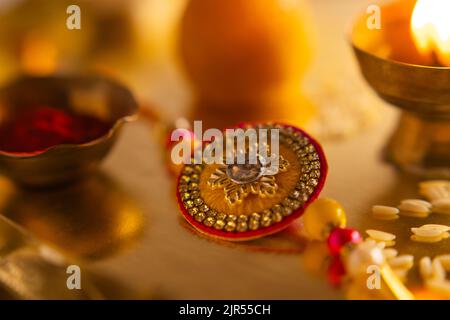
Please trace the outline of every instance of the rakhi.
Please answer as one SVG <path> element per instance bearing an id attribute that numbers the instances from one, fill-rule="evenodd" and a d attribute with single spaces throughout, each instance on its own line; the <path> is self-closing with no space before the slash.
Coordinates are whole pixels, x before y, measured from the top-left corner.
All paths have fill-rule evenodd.
<path id="1" fill-rule="evenodd" d="M 294 220 L 301 216 L 304 210 L 319 194 L 323 187 L 327 173 L 327 163 L 321 146 L 311 137 L 303 131 L 292 126 L 277 124 L 257 124 L 241 126 L 245 129 L 279 129 L 279 168 L 278 173 L 274 174 L 267 173 L 267 166 L 258 160 L 256 164 L 190 164 L 184 166 L 178 179 L 177 198 L 181 212 L 185 218 L 196 230 L 213 237 L 234 241 L 255 239 L 277 232 L 285 228 Z"/>
<path id="2" fill-rule="evenodd" d="M 359 281 L 363 278 L 367 278 L 367 267 L 377 267 L 381 277 L 386 285 L 388 296 L 398 299 L 414 299 L 412 295 L 392 270 L 383 257 L 383 248 L 373 241 L 364 241 L 357 230 L 346 227 L 346 218 L 344 210 L 338 202 L 330 199 L 317 199 L 325 183 L 328 167 L 324 152 L 320 144 L 304 131 L 293 126 L 275 123 L 245 124 L 238 127 L 244 129 L 279 129 L 279 160 L 278 169 L 275 174 L 267 174 L 267 164 L 260 160 L 254 164 L 242 164 L 210 163 L 186 164 L 180 169 L 176 191 L 179 207 L 184 218 L 194 229 L 207 236 L 230 241 L 242 241 L 255 239 L 281 231 L 302 215 L 305 234 L 309 240 L 326 242 L 331 260 L 328 269 L 328 279 L 334 285 L 341 285 L 343 281 Z"/>

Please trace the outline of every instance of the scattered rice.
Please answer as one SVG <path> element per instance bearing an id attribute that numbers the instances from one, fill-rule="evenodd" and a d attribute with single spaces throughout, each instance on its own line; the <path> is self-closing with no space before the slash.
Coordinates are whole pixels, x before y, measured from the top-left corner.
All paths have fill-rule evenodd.
<path id="1" fill-rule="evenodd" d="M 441 255 L 433 259 L 433 261 L 428 257 L 423 257 L 420 262 L 420 266 L 419 270 L 422 278 L 425 282 L 426 287 L 431 290 L 438 293 L 444 294 L 450 298 L 450 282 L 446 278 L 446 270 L 443 265 L 442 261 L 449 260 L 450 262 L 450 255 Z"/>
<path id="2" fill-rule="evenodd" d="M 373 214 L 373 218 L 378 219 L 376 220 L 390 221 L 399 219 L 399 215 L 395 214 L 397 215 L 383 215 Z"/>
<path id="3" fill-rule="evenodd" d="M 431 187 L 450 187 L 450 181 L 448 180 L 427 180 L 429 181 L 424 181 L 420 183 L 419 184 L 419 188 L 422 189 L 427 189 Z"/>
<path id="4" fill-rule="evenodd" d="M 446 276 L 446 272 L 442 264 L 438 259 L 434 259 L 432 262 L 433 278 L 434 279 L 445 280 Z"/>
<path id="5" fill-rule="evenodd" d="M 396 249 L 388 248 L 389 249 L 385 249 L 384 248 L 383 253 L 386 259 L 390 259 L 394 258 L 398 255 L 398 251 Z"/>
<path id="6" fill-rule="evenodd" d="M 411 236 L 411 240 L 419 242 L 432 243 L 438 242 L 449 237 L 449 233 L 450 227 L 444 225 L 432 224 L 428 224 L 422 226 L 418 228 L 410 228 L 414 235 Z"/>
<path id="7" fill-rule="evenodd" d="M 372 240 L 369 236 L 369 238 L 367 238 L 363 241 L 365 242 L 370 246 L 374 246 L 378 244 L 378 242 L 373 239 Z"/>
<path id="8" fill-rule="evenodd" d="M 420 227 L 422 229 L 436 229 L 441 231 L 444 232 L 450 231 L 450 227 L 445 225 L 435 224 L 427 224 Z"/>
<path id="9" fill-rule="evenodd" d="M 430 238 L 438 237 L 442 235 L 443 231 L 442 231 L 438 229 L 417 228 L 411 228 L 411 231 L 416 235 L 419 237 L 423 237 L 427 238 L 432 237 Z"/>
<path id="10" fill-rule="evenodd" d="M 433 207 L 432 210 L 434 213 L 446 214 L 450 214 L 450 199 L 439 199 L 437 200 L 432 201 L 432 202 Z"/>
<path id="11" fill-rule="evenodd" d="M 450 298 L 450 282 L 446 278 L 446 272 L 450 266 L 450 254 L 437 256 L 432 262 L 429 257 L 422 258 L 420 268 L 421 275 L 425 282 L 426 287 L 431 290 L 438 293 L 443 294 Z"/>
<path id="12" fill-rule="evenodd" d="M 420 260 L 419 265 L 419 269 L 421 276 L 423 280 L 427 280 L 431 278 L 433 274 L 432 262 L 430 258 L 428 257 L 424 257 Z"/>
<path id="13" fill-rule="evenodd" d="M 430 212 L 430 208 L 426 206 L 419 203 L 413 202 L 403 202 L 397 207 L 399 208 L 401 212 L 413 213 L 414 214 L 428 215 Z"/>
<path id="14" fill-rule="evenodd" d="M 446 296 L 446 297 L 450 297 L 450 283 L 449 281 L 441 280 L 436 280 L 432 279 L 434 280 L 428 280 L 426 283 L 427 288 L 433 291 L 437 292 Z"/>
<path id="15" fill-rule="evenodd" d="M 394 207 L 388 206 L 378 205 L 376 205 L 372 207 L 372 210 L 373 214 L 378 215 L 385 215 L 389 216 L 392 215 L 396 215 L 399 213 L 399 209 Z"/>
<path id="16" fill-rule="evenodd" d="M 434 180 L 432 181 L 425 181 L 419 184 L 419 193 L 429 201 L 418 199 L 406 199 L 401 201 L 400 205 L 396 208 L 391 206 L 379 205 L 372 206 L 372 214 L 374 218 L 382 220 L 393 220 L 398 219 L 400 215 L 417 218 L 427 218 L 431 213 L 446 214 L 450 215 L 450 180 Z M 447 272 L 450 272 L 450 254 L 436 256 L 433 260 L 429 257 L 424 257 L 420 260 L 419 267 L 419 272 L 427 287 L 431 290 L 444 295 L 450 298 L 450 281 L 446 280 Z M 374 242 L 383 249 L 383 255 L 390 266 L 400 280 L 405 281 L 409 270 L 414 266 L 414 256 L 410 255 L 404 255 L 398 256 L 398 251 L 389 247 L 395 245 L 396 235 L 378 230 L 365 230 L 369 237 L 365 240 Z M 450 226 L 439 224 L 426 224 L 416 228 L 411 228 L 412 233 L 411 240 L 426 243 L 433 243 L 441 241 L 450 237 Z"/>
<path id="17" fill-rule="evenodd" d="M 450 254 L 445 254 L 447 255 L 441 255 L 436 257 L 435 259 L 438 260 L 443 267 L 446 271 L 450 271 Z"/>
<path id="18" fill-rule="evenodd" d="M 386 242 L 382 241 L 380 241 L 376 243 L 377 247 L 383 250 L 386 248 Z"/>
<path id="19" fill-rule="evenodd" d="M 438 199 L 440 200 L 435 200 L 432 202 L 432 206 L 446 208 L 450 209 L 450 199 Z"/>
<path id="20" fill-rule="evenodd" d="M 410 255 L 402 255 L 388 260 L 389 265 L 393 268 L 396 269 L 409 269 L 413 267 L 414 263 L 414 256 Z"/>
<path id="21" fill-rule="evenodd" d="M 427 218 L 431 213 L 446 214 L 450 215 L 450 181 L 446 180 L 436 180 L 432 181 L 425 181 L 419 184 L 419 193 L 429 201 L 418 199 L 406 199 L 401 201 L 397 208 L 389 206 L 379 205 L 372 206 L 372 214 L 374 218 L 382 220 L 392 220 L 397 219 L 401 216 L 405 216 L 417 218 Z M 450 281 L 446 280 L 447 272 L 450 272 L 450 254 L 436 256 L 433 260 L 429 257 L 424 257 L 420 260 L 419 267 L 419 272 L 427 287 L 431 290 L 444 295 L 450 298 Z M 439 224 L 425 224 L 420 227 L 415 228 L 411 228 L 412 233 L 411 240 L 426 243 L 433 243 L 441 241 L 450 237 L 450 226 Z M 391 248 L 384 248 L 383 253 L 386 260 L 399 279 L 403 281 L 407 278 L 408 271 L 414 266 L 414 256 L 410 255 L 404 255 L 398 256 L 398 251 Z M 369 237 L 366 241 L 374 241 L 387 247 L 394 245 L 396 236 L 393 234 L 377 230 L 365 230 Z"/>
<path id="22" fill-rule="evenodd" d="M 394 241 L 383 241 L 375 239 L 369 237 L 367 240 L 374 241 L 376 242 L 378 247 L 382 249 L 387 248 L 385 247 L 390 247 L 395 246 L 396 242 Z"/>
<path id="23" fill-rule="evenodd" d="M 406 282 L 409 269 L 392 269 L 393 271 L 399 279 L 400 281 L 405 282 Z"/>
<path id="24" fill-rule="evenodd" d="M 412 235 L 410 239 L 416 242 L 431 243 L 433 243 L 440 242 L 448 236 L 448 234 L 446 235 L 442 235 L 435 237 L 421 237 L 416 235 Z"/>
<path id="25" fill-rule="evenodd" d="M 404 211 L 402 211 L 401 210 L 400 215 L 408 217 L 417 218 L 427 218 L 429 215 L 429 213 L 416 213 Z"/>
<path id="26" fill-rule="evenodd" d="M 373 240 L 378 241 L 388 242 L 392 241 L 396 239 L 396 236 L 393 234 L 382 231 L 376 230 L 366 230 L 366 232 Z"/>
<path id="27" fill-rule="evenodd" d="M 382 241 L 378 241 L 369 237 L 367 238 L 363 241 L 367 243 L 371 246 L 375 246 L 383 250 L 386 248 L 386 243 Z"/>
<path id="28" fill-rule="evenodd" d="M 431 188 L 427 190 L 422 193 L 425 197 L 431 201 L 437 200 L 445 198 L 449 198 L 448 197 L 446 189 L 435 187 L 437 188 Z"/>
<path id="29" fill-rule="evenodd" d="M 394 241 L 386 241 L 388 242 L 383 242 L 386 248 L 387 247 L 392 247 L 396 245 L 396 242 Z"/>
<path id="30" fill-rule="evenodd" d="M 401 201 L 401 204 L 408 204 L 408 203 L 420 205 L 431 209 L 432 205 L 430 202 L 424 200 L 418 199 L 406 199 Z"/>
<path id="31" fill-rule="evenodd" d="M 444 180 L 436 180 L 434 181 L 426 181 L 419 184 L 419 193 L 431 201 L 441 199 L 450 198 L 450 181 Z"/>
<path id="32" fill-rule="evenodd" d="M 435 209 L 434 208 L 433 213 L 446 215 L 450 215 L 450 211 L 449 209 L 445 210 L 439 209 Z"/>
<path id="33" fill-rule="evenodd" d="M 398 209 L 394 207 L 380 205 L 376 205 L 372 207 L 372 209 L 373 217 L 377 219 L 384 220 L 394 220 L 399 218 L 398 213 L 399 215 L 399 209 Z"/>

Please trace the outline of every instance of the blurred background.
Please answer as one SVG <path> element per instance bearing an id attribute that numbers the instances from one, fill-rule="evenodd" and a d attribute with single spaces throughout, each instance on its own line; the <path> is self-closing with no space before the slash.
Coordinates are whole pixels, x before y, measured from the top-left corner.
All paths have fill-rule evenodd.
<path id="1" fill-rule="evenodd" d="M 345 137 L 375 122 L 379 116 L 378 101 L 361 81 L 350 51 L 349 34 L 354 15 L 368 8 L 365 1 L 295 0 L 260 1 L 216 1 L 211 4 L 188 0 L 77 1 L 81 9 L 82 30 L 65 29 L 66 9 L 72 1 L 2 0 L 0 5 L 1 23 L 0 85 L 22 72 L 41 75 L 53 73 L 64 73 L 94 71 L 105 73 L 121 80 L 131 88 L 144 108 L 151 108 L 162 120 L 171 122 L 180 117 L 202 119 L 212 126 L 221 127 L 245 120 L 278 118 L 295 122 L 324 137 Z M 217 119 L 234 111 L 246 110 L 239 118 L 229 114 L 221 124 Z"/>
<path id="2" fill-rule="evenodd" d="M 314 254 L 302 255 L 309 245 L 292 229 L 268 238 L 241 244 L 231 244 L 208 240 L 196 234 L 180 219 L 174 195 L 174 178 L 167 172 L 158 132 L 182 125 L 186 126 L 193 120 L 203 120 L 206 126 L 222 128 L 239 122 L 251 120 L 284 120 L 305 128 L 323 143 L 330 165 L 330 175 L 323 195 L 339 199 L 348 210 L 349 225 L 364 229 L 370 222 L 365 218 L 373 201 L 396 201 L 400 195 L 392 190 L 401 190 L 402 195 L 412 193 L 414 188 L 410 178 L 396 175 L 392 168 L 379 160 L 379 153 L 398 115 L 375 96 L 359 75 L 349 42 L 349 32 L 355 17 L 366 9 L 370 1 L 362 0 L 104 0 L 90 1 L 42 0 L 0 0 L 0 87 L 23 73 L 38 75 L 98 72 L 119 80 L 132 90 L 140 105 L 142 118 L 126 127 L 116 147 L 104 164 L 101 174 L 79 185 L 49 192 L 30 192 L 17 189 L 9 180 L 2 180 L 0 211 L 34 237 L 82 265 L 104 298 L 241 299 L 334 299 L 343 297 L 341 293 L 328 285 L 323 274 L 317 274 L 315 248 L 308 250 Z M 43 289 L 31 297 L 58 296 L 61 284 L 47 282 L 48 274 L 36 272 L 33 276 Z M 81 30 L 66 29 L 67 7 L 76 3 L 81 9 Z M 9 287 L 22 288 L 24 279 L 19 278 Z M 360 154 L 365 156 L 364 165 L 360 161 Z"/>

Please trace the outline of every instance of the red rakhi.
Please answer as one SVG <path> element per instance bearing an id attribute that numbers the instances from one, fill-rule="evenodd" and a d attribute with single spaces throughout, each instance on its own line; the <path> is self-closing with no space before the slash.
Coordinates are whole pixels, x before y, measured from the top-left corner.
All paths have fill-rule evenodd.
<path id="1" fill-rule="evenodd" d="M 197 230 L 209 236 L 232 241 L 238 241 L 254 239 L 281 231 L 296 219 L 300 217 L 308 205 L 317 198 L 324 185 L 328 168 L 324 153 L 319 143 L 305 132 L 295 127 L 282 124 L 247 124 L 239 127 L 245 129 L 279 129 L 279 171 L 275 174 L 264 175 L 264 167 L 261 163 L 240 165 L 220 163 L 208 164 L 188 164 L 183 167 L 179 176 L 177 186 L 177 198 L 181 212 L 187 221 Z"/>

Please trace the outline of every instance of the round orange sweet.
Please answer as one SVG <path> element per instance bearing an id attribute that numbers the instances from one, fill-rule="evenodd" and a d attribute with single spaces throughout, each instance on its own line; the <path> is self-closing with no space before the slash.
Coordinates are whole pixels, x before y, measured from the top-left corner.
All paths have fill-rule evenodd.
<path id="1" fill-rule="evenodd" d="M 304 72 L 311 59 L 311 49 L 306 11 L 302 0 L 237 0 L 215 1 L 191 0 L 188 4 L 180 25 L 179 50 L 185 70 L 195 89 L 201 96 L 213 99 L 221 99 L 232 96 L 236 99 L 245 99 L 258 96 L 262 93 L 294 90 L 298 90 Z"/>

